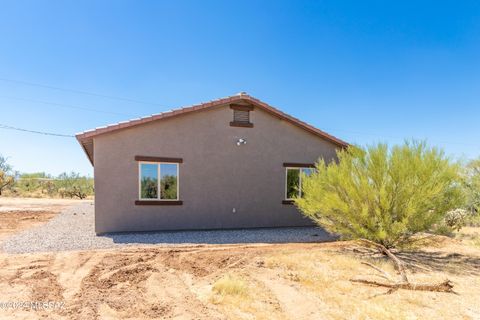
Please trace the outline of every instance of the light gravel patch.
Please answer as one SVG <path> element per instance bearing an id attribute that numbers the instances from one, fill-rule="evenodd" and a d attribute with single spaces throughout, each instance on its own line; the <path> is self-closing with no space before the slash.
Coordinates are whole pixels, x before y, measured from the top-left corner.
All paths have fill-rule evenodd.
<path id="1" fill-rule="evenodd" d="M 38 227 L 23 231 L 5 240 L 2 245 L 4 252 L 11 253 L 49 252 L 59 251 L 83 250 L 111 248 L 129 246 L 154 245 L 169 246 L 186 246 L 196 244 L 235 244 L 260 243 L 323 242 L 333 240 L 332 236 L 320 228 L 310 227 L 280 228 L 244 229 L 232 230 L 190 231 L 139 232 L 108 234 L 97 236 L 94 231 L 94 208 L 93 203 L 89 202 L 70 207 L 46 223 Z"/>

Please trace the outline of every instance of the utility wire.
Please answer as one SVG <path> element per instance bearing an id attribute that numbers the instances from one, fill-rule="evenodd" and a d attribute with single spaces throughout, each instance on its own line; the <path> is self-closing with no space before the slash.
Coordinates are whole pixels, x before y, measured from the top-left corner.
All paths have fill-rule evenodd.
<path id="1" fill-rule="evenodd" d="M 107 111 L 96 109 L 86 107 L 70 105 L 66 104 L 57 103 L 38 100 L 26 98 L 13 97 L 9 96 L 4 96 L 0 95 L 0 98 L 22 101 L 38 103 L 49 105 L 66 108 L 82 110 L 94 112 L 110 114 L 127 116 L 130 117 L 135 117 L 136 115 L 124 113 L 115 112 Z"/>
<path id="2" fill-rule="evenodd" d="M 0 77 L 0 81 L 8 82 L 13 83 L 29 86 L 41 87 L 44 88 L 72 93 L 81 94 L 99 97 L 110 99 L 130 102 L 140 104 L 151 105 L 163 107 L 169 107 L 164 105 L 140 100 L 103 94 L 81 90 L 72 89 L 64 88 L 43 84 L 31 82 L 16 80 L 5 78 Z"/>
<path id="3" fill-rule="evenodd" d="M 49 85 L 31 82 L 9 79 L 0 77 L 0 81 L 14 83 L 28 86 L 32 86 L 67 92 L 100 97 L 110 99 L 131 102 L 140 104 L 153 105 L 163 107 L 169 107 L 164 105 L 133 99 L 102 94 L 80 90 L 63 88 Z M 43 101 L 23 98 L 0 96 L 0 98 L 5 98 L 9 99 L 27 101 L 74 109 L 113 114 L 131 116 L 135 115 L 130 114 L 106 111 L 90 108 L 63 104 Z M 8 129 L 53 136 L 66 137 L 75 137 L 72 135 L 68 135 L 44 132 L 13 127 L 0 124 L 0 129 Z M 358 135 L 366 135 L 370 136 L 394 139 L 405 139 L 400 137 L 390 137 L 374 134 L 362 132 L 356 132 L 340 129 L 335 131 Z M 452 144 L 470 146 L 476 146 L 478 145 L 449 141 L 436 141 L 437 143 Z"/>
<path id="4" fill-rule="evenodd" d="M 0 129 L 4 129 L 13 130 L 43 135 L 61 137 L 66 137 L 71 138 L 76 136 L 73 135 L 69 135 L 56 133 L 39 131 L 26 129 L 15 127 L 9 126 L 4 124 L 0 124 Z M 427 139 L 433 142 L 447 144 L 473 146 L 477 147 L 478 145 L 473 144 L 461 143 L 450 141 L 438 141 Z M 340 131 L 347 132 L 362 135 L 367 135 L 380 137 L 381 136 L 373 134 L 358 132 L 354 132 L 341 130 L 337 130 Z M 398 137 L 392 137 L 382 136 L 383 138 L 398 139 L 402 139 L 404 138 Z"/>
<path id="5" fill-rule="evenodd" d="M 14 130 L 19 131 L 37 134 L 45 135 L 49 136 L 64 137 L 72 138 L 76 136 L 73 135 L 62 134 L 56 133 L 47 132 L 32 130 L 26 129 L 10 126 L 4 124 L 0 124 L 0 129 Z"/>

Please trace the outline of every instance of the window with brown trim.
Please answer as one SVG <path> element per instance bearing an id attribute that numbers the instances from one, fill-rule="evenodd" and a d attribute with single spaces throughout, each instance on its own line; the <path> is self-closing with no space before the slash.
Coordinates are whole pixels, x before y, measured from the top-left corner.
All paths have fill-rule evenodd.
<path id="1" fill-rule="evenodd" d="M 310 167 L 286 167 L 285 182 L 285 201 L 283 203 L 289 202 L 295 198 L 299 198 L 303 196 L 302 183 L 302 176 L 309 176 L 313 173 L 314 169 Z"/>
<path id="2" fill-rule="evenodd" d="M 179 202 L 179 185 L 178 181 L 179 163 L 165 162 L 139 161 L 138 165 L 139 171 L 139 180 L 138 184 L 139 188 L 139 201 L 156 201 L 154 203 L 161 201 L 170 202 Z"/>

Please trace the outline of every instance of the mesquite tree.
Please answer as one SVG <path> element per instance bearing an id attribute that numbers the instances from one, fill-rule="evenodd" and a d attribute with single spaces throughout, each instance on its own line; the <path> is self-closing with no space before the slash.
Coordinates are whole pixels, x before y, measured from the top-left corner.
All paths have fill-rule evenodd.
<path id="1" fill-rule="evenodd" d="M 462 205 L 464 200 L 460 179 L 460 167 L 444 155 L 442 151 L 435 148 L 430 148 L 423 142 L 409 142 L 389 149 L 387 145 L 380 144 L 364 149 L 353 147 L 338 152 L 338 162 L 326 163 L 322 160 L 317 163 L 316 171 L 309 176 L 302 177 L 303 197 L 295 201 L 302 212 L 324 228 L 345 238 L 364 238 L 381 244 L 388 248 L 405 243 L 416 233 L 428 230 L 443 218 L 445 213 Z"/>
<path id="2" fill-rule="evenodd" d="M 348 239 L 362 239 L 371 244 L 376 244 L 377 249 L 390 256 L 390 248 L 405 244 L 417 233 L 427 231 L 436 223 L 442 220 L 446 212 L 461 206 L 464 201 L 460 177 L 460 167 L 454 163 L 439 149 L 428 147 L 426 143 L 413 141 L 391 148 L 384 144 L 370 146 L 365 149 L 350 147 L 337 153 L 339 162 L 327 163 L 321 159 L 317 164 L 315 172 L 309 176 L 302 176 L 302 197 L 295 200 L 296 205 L 304 214 L 326 230 Z M 402 289 L 408 278 L 402 278 Z"/>

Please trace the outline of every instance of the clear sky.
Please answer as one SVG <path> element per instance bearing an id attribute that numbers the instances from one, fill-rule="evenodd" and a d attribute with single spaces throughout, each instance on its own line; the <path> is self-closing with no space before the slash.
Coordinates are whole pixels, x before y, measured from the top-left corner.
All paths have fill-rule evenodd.
<path id="1" fill-rule="evenodd" d="M 480 1 L 226 1 L 12 1 L 1 1 L 0 18 L 0 124 L 34 130 L 71 134 L 115 122 L 230 95 L 244 91 L 286 112 L 347 141 L 364 145 L 380 141 L 392 144 L 402 142 L 404 138 L 428 139 L 430 143 L 442 147 L 454 157 L 472 158 L 480 156 Z M 23 172 L 44 171 L 55 174 L 72 170 L 91 175 L 93 170 L 76 140 L 0 129 L 0 153 L 8 157 L 15 169 Z M 111 96 L 143 101 L 150 104 L 104 97 Z M 72 90 L 60 90 L 26 83 L 39 84 Z M 86 95 L 75 91 L 93 92 L 100 95 Z"/>

